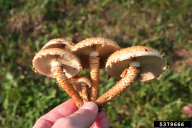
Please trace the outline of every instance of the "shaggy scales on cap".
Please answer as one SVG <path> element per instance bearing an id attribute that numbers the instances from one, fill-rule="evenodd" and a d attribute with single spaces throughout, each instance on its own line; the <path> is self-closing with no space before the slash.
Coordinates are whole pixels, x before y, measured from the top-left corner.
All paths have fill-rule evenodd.
<path id="1" fill-rule="evenodd" d="M 60 48 L 67 51 L 71 51 L 72 48 L 75 44 L 70 41 L 66 40 L 68 39 L 60 38 L 55 38 L 57 39 L 53 39 L 46 43 L 41 49 L 44 50 L 42 49 L 56 48 Z"/>

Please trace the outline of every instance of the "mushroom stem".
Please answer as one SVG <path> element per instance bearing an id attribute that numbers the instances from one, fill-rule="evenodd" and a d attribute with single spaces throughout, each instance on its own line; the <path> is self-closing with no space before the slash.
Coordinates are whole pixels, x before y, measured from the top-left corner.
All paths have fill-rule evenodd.
<path id="1" fill-rule="evenodd" d="M 136 62 L 134 61 L 130 63 L 129 66 L 132 67 L 140 67 L 140 62 Z"/>
<path id="2" fill-rule="evenodd" d="M 84 103 L 88 102 L 89 101 L 88 98 L 88 90 L 86 86 L 87 85 L 81 87 L 81 89 L 80 94 L 82 98 Z"/>
<path id="3" fill-rule="evenodd" d="M 122 92 L 128 87 L 132 84 L 137 77 L 140 71 L 141 70 L 137 67 L 128 67 L 130 68 L 124 70 L 127 70 L 126 73 L 122 79 L 115 85 L 109 90 L 98 98 L 95 102 L 99 105 L 103 106 L 105 104 L 113 98 L 118 95 Z"/>
<path id="4" fill-rule="evenodd" d="M 77 79 L 73 81 L 73 85 L 74 89 L 78 91 L 83 100 L 84 103 L 88 102 L 89 98 L 88 97 L 88 90 L 92 85 L 91 81 L 86 77 L 79 77 L 81 78 L 77 78 Z"/>
<path id="5" fill-rule="evenodd" d="M 78 94 L 70 83 L 65 74 L 62 70 L 63 69 L 59 66 L 58 65 L 60 64 L 53 65 L 55 64 L 52 64 L 53 68 L 52 66 L 51 71 L 52 72 L 54 76 L 57 80 L 59 84 L 59 86 L 61 86 L 73 100 L 78 108 L 79 108 L 83 105 L 83 101 L 82 100 Z"/>
<path id="6" fill-rule="evenodd" d="M 80 76 L 78 73 L 77 75 L 69 79 L 73 82 L 72 83 L 77 79 L 81 77 Z"/>
<path id="7" fill-rule="evenodd" d="M 89 99 L 94 102 L 95 100 L 96 102 L 97 97 L 99 82 L 99 70 L 100 62 L 99 64 L 100 57 L 95 56 L 94 58 L 94 56 L 90 56 L 89 58 L 89 62 L 90 74 L 92 85 L 90 92 Z"/>
<path id="8" fill-rule="evenodd" d="M 53 60 L 51 64 L 52 67 L 58 66 L 62 66 L 62 64 L 61 63 L 56 61 L 57 60 Z"/>

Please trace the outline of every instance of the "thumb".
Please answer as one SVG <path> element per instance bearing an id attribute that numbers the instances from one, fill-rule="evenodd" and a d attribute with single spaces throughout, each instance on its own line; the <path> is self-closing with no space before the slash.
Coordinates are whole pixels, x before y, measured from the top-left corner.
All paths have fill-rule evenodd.
<path id="1" fill-rule="evenodd" d="M 77 111 L 73 114 L 69 115 L 71 116 L 61 118 L 57 120 L 53 126 L 53 128 L 60 128 L 64 127 L 71 128 L 87 128 L 91 127 L 94 122 L 96 119 L 98 112 L 98 108 L 96 104 L 92 102 L 88 102 L 86 103 Z"/>

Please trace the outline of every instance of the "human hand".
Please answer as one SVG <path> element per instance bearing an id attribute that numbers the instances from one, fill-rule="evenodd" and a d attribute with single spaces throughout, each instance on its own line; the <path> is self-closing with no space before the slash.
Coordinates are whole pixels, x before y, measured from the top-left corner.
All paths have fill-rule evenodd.
<path id="1" fill-rule="evenodd" d="M 98 112 L 98 108 L 96 104 L 92 102 L 88 102 L 83 105 L 78 111 L 78 109 L 73 101 L 71 99 L 65 102 L 53 109 L 48 113 L 38 119 L 33 127 L 34 128 L 76 128 L 90 128 L 88 127 L 95 128 L 109 128 L 110 123 L 108 118 L 106 112 L 102 111 L 99 113 Z"/>

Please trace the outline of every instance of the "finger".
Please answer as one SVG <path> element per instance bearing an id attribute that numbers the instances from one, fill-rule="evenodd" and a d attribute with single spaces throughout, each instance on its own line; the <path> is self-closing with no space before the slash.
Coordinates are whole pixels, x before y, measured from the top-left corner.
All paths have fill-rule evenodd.
<path id="1" fill-rule="evenodd" d="M 96 120 L 94 124 L 93 124 L 91 128 L 109 128 L 110 124 L 110 122 L 108 118 L 107 117 L 107 113 L 105 111 L 101 111 L 98 115 Z"/>
<path id="2" fill-rule="evenodd" d="M 103 117 L 107 117 L 107 113 L 106 112 L 102 110 L 102 111 L 98 113 L 98 115 L 96 119 L 96 121 L 101 119 Z"/>
<path id="3" fill-rule="evenodd" d="M 110 122 L 108 118 L 106 117 L 102 117 L 100 120 L 96 121 L 94 127 L 92 128 L 109 128 L 110 126 Z"/>
<path id="4" fill-rule="evenodd" d="M 71 115 L 67 117 L 61 118 L 53 125 L 53 128 L 59 128 L 57 127 L 64 128 L 88 128 L 93 124 L 96 119 L 98 112 L 98 108 L 96 104 L 92 102 L 88 102 L 84 104 L 78 111 Z"/>
<path id="5" fill-rule="evenodd" d="M 94 127 L 102 117 L 107 117 L 107 113 L 104 111 L 100 111 L 102 112 L 99 112 L 96 119 L 94 123 L 91 127 L 91 128 L 95 128 Z"/>
<path id="6" fill-rule="evenodd" d="M 78 110 L 78 109 L 75 104 L 73 100 L 71 99 L 67 101 L 56 107 L 48 113 L 43 116 L 37 120 L 34 126 L 32 127 L 35 128 L 40 128 L 38 127 L 45 128 L 49 128 L 49 127 L 51 128 L 52 126 L 56 121 L 57 120 L 60 118 L 65 117 L 70 115 L 76 111 Z"/>

